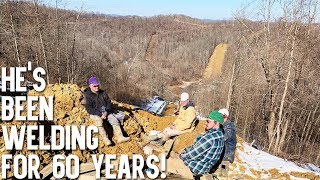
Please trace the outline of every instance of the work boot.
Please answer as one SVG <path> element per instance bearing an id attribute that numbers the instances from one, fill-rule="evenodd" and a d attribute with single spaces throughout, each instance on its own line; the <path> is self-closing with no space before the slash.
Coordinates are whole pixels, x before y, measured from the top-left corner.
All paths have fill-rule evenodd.
<path id="1" fill-rule="evenodd" d="M 157 146 L 162 146 L 166 141 L 162 138 L 158 139 L 154 141 L 152 141 L 149 143 Z"/>
<path id="2" fill-rule="evenodd" d="M 160 136 L 157 140 L 153 141 L 152 140 L 152 144 L 159 146 L 160 146 L 164 145 L 167 140 L 169 140 L 170 136 L 169 138 L 169 135 L 165 134 L 163 134 L 160 139 Z"/>
<path id="3" fill-rule="evenodd" d="M 221 165 L 221 168 L 220 173 L 222 177 L 228 177 L 229 165 L 230 164 L 229 161 L 222 161 L 220 167 Z"/>
<path id="4" fill-rule="evenodd" d="M 147 142 L 150 142 L 156 140 L 160 138 L 158 135 L 151 135 L 147 136 L 146 134 L 142 133 L 142 139 Z"/>
<path id="5" fill-rule="evenodd" d="M 102 137 L 104 142 L 106 146 L 110 146 L 112 144 L 107 135 L 103 127 L 99 127 L 99 132 Z"/>
<path id="6" fill-rule="evenodd" d="M 115 125 L 111 127 L 113 127 L 113 130 L 117 140 L 117 143 L 120 143 L 125 142 L 130 140 L 130 137 L 124 137 L 122 132 L 120 126 Z"/>
<path id="7" fill-rule="evenodd" d="M 104 142 L 106 146 L 109 146 L 113 143 L 108 139 L 110 138 L 104 138 Z"/>
<path id="8" fill-rule="evenodd" d="M 165 141 L 169 140 L 170 138 L 170 136 L 166 133 L 162 136 L 162 140 Z"/>

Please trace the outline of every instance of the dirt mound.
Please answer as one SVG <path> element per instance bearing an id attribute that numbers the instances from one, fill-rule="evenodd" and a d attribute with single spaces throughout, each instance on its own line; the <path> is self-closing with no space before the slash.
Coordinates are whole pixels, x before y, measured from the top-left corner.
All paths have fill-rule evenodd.
<path id="1" fill-rule="evenodd" d="M 54 96 L 54 121 L 38 121 L 34 122 L 30 121 L 17 121 L 14 119 L 9 122 L 1 122 L 1 125 L 12 126 L 17 126 L 18 130 L 22 125 L 44 125 L 45 135 L 45 141 L 47 144 L 51 144 L 50 129 L 50 125 L 61 125 L 63 128 L 67 125 L 74 125 L 78 126 L 83 125 L 88 126 L 94 124 L 84 108 L 81 104 L 82 96 L 80 89 L 77 85 L 48 85 L 44 91 L 40 93 L 33 91 L 29 91 L 28 96 Z M 40 170 L 52 162 L 53 156 L 57 154 L 62 154 L 67 155 L 71 153 L 79 155 L 79 159 L 83 162 L 86 162 L 90 156 L 90 153 L 95 153 L 88 151 L 75 151 L 67 150 L 69 151 L 37 150 L 27 150 L 26 145 L 26 139 L 25 137 L 24 147 L 21 151 L 15 150 L 1 152 L 1 156 L 4 153 L 8 154 L 12 154 L 14 156 L 20 154 L 26 155 L 32 154 L 36 154 L 39 156 L 41 164 L 40 165 Z M 0 139 L 0 148 L 4 150 L 4 141 L 3 136 Z M 21 115 L 26 115 L 26 104 L 24 104 L 24 111 Z M 12 176 L 13 167 L 8 174 L 8 178 Z M 38 115 L 36 111 L 33 115 Z M 1 136 L 2 134 L 2 128 L 1 130 Z"/>

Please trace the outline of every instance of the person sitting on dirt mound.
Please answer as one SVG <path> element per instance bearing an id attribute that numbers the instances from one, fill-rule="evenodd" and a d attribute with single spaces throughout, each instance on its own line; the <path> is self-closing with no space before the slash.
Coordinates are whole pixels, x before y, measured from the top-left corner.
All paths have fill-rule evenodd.
<path id="1" fill-rule="evenodd" d="M 155 135 L 147 136 L 143 137 L 146 142 L 154 141 L 157 140 L 156 143 L 158 145 L 163 145 L 165 141 L 167 141 L 170 137 L 180 135 L 185 133 L 190 132 L 194 129 L 194 123 L 196 119 L 196 111 L 193 103 L 189 98 L 189 94 L 185 92 L 183 92 L 180 97 L 180 107 L 178 112 L 177 113 L 178 115 L 176 119 L 169 127 L 165 128 L 162 132 Z"/>
<path id="2" fill-rule="evenodd" d="M 236 147 L 237 140 L 236 139 L 236 127 L 233 121 L 231 121 L 227 118 L 229 118 L 229 112 L 227 109 L 224 108 L 219 110 L 219 112 L 223 115 L 224 119 L 223 128 L 224 132 L 225 150 L 222 162 L 221 161 L 220 169 L 219 167 L 222 176 L 227 176 L 229 165 L 229 164 L 234 162 L 234 158 Z"/>
<path id="3" fill-rule="evenodd" d="M 107 93 L 99 88 L 100 84 L 96 77 L 90 77 L 88 80 L 89 86 L 84 90 L 85 102 L 85 107 L 87 111 L 90 115 L 90 118 L 94 120 L 99 130 L 100 135 L 102 136 L 104 141 L 107 146 L 111 145 L 111 143 L 103 126 L 103 120 L 107 120 L 111 125 L 115 134 L 118 143 L 126 142 L 126 141 L 130 140 L 130 137 L 124 137 L 120 127 L 120 124 L 111 107 L 111 101 L 108 96 Z"/>
<path id="4" fill-rule="evenodd" d="M 167 166 L 168 164 L 167 170 L 168 172 L 177 173 L 181 175 L 186 178 L 192 178 L 199 179 L 203 175 L 209 172 L 214 165 L 218 162 L 223 151 L 224 145 L 224 136 L 222 130 L 220 126 L 223 122 L 223 115 L 217 111 L 212 111 L 206 119 L 206 133 L 197 137 L 194 144 L 184 149 L 179 155 L 180 159 L 169 158 L 167 161 Z"/>
<path id="5" fill-rule="evenodd" d="M 223 127 L 224 131 L 225 148 L 226 148 L 224 156 L 223 161 L 227 161 L 231 163 L 235 162 L 234 161 L 234 157 L 236 148 L 237 139 L 236 141 L 236 127 L 233 121 L 231 121 L 227 118 L 229 118 L 229 112 L 227 109 L 224 108 L 219 110 L 219 112 L 223 115 L 224 119 Z"/>

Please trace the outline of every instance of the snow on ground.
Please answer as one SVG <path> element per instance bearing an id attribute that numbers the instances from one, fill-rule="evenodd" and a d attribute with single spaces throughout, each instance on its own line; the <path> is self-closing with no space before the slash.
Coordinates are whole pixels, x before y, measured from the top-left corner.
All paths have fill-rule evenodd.
<path id="1" fill-rule="evenodd" d="M 315 172 L 316 172 L 320 173 L 320 167 L 317 167 L 316 165 L 309 163 L 302 165 L 304 168 L 311 170 Z"/>
<path id="2" fill-rule="evenodd" d="M 282 179 L 320 179 L 320 173 L 316 172 L 300 167 L 294 163 L 278 157 L 272 155 L 266 152 L 258 150 L 250 146 L 246 143 L 238 143 L 237 154 L 238 162 L 235 162 L 232 169 L 235 171 L 241 172 L 247 176 L 256 179 L 256 178 L 261 179 L 279 178 Z M 239 146 L 243 146 L 240 149 Z"/>
<path id="3" fill-rule="evenodd" d="M 298 166 L 294 163 L 272 155 L 263 151 L 258 150 L 252 147 L 247 144 L 243 144 L 244 150 L 244 152 L 240 151 L 237 153 L 239 153 L 239 157 L 249 165 L 255 169 L 266 170 L 270 169 L 274 169 L 274 168 L 282 172 L 290 172 L 294 171 L 299 172 L 312 172 L 309 170 L 305 169 Z"/>

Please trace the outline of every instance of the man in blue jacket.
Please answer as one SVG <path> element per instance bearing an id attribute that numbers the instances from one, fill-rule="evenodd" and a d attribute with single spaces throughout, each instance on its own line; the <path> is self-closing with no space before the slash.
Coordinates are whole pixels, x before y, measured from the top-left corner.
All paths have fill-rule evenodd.
<path id="1" fill-rule="evenodd" d="M 229 118 L 229 112 L 227 109 L 224 108 L 219 110 L 219 111 L 223 116 L 224 120 L 223 127 L 224 131 L 225 151 L 223 159 L 221 165 L 220 169 L 221 173 L 223 176 L 227 176 L 228 172 L 228 168 L 229 164 L 234 162 L 234 158 L 236 147 L 236 142 L 237 144 L 236 137 L 236 127 L 234 123 L 235 122 L 230 121 Z"/>
<path id="2" fill-rule="evenodd" d="M 111 124 L 114 132 L 117 139 L 117 142 L 120 143 L 130 140 L 130 138 L 128 137 L 124 137 L 120 127 L 120 125 L 119 121 L 113 113 L 111 106 L 111 101 L 105 91 L 101 90 L 100 87 L 100 82 L 95 77 L 91 77 L 88 79 L 89 87 L 84 90 L 85 102 L 86 102 L 85 107 L 87 111 L 90 115 L 90 118 L 94 120 L 96 124 L 96 125 L 99 129 L 99 133 L 103 138 L 104 141 L 107 146 L 111 145 L 111 143 L 103 126 L 103 121 L 106 120 Z"/>

